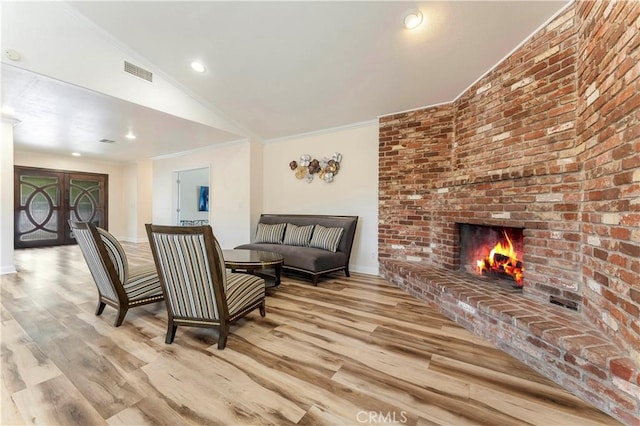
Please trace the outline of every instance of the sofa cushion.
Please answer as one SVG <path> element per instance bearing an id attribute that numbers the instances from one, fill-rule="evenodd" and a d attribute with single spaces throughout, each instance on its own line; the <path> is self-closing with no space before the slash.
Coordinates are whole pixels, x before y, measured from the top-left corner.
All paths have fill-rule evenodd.
<path id="1" fill-rule="evenodd" d="M 286 227 L 286 223 L 270 224 L 258 223 L 256 234 L 255 243 L 269 243 L 282 244 L 283 235 Z"/>
<path id="2" fill-rule="evenodd" d="M 302 226 L 297 226 L 291 223 L 287 223 L 284 237 L 283 244 L 287 245 L 300 246 L 309 246 L 314 227 L 314 225 Z"/>
<path id="3" fill-rule="evenodd" d="M 347 254 L 340 252 L 333 252 L 326 250 L 310 247 L 292 246 L 280 244 L 257 244 L 246 244 L 236 247 L 236 249 L 247 249 L 267 251 L 278 253 L 284 257 L 284 266 L 316 273 L 336 269 L 343 268 L 347 260 Z"/>
<path id="4" fill-rule="evenodd" d="M 321 225 L 316 225 L 310 242 L 308 246 L 336 252 L 344 229 L 342 228 L 328 228 Z"/>

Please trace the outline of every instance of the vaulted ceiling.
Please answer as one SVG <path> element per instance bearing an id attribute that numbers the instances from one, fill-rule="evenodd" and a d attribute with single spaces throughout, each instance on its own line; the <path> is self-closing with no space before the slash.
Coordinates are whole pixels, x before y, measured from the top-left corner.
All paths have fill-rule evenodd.
<path id="1" fill-rule="evenodd" d="M 17 148 L 65 153 L 76 151 L 118 162 L 157 156 L 243 139 L 268 140 L 370 121 L 387 114 L 452 101 L 568 3 L 563 1 L 340 2 L 192 2 L 188 1 L 130 2 L 106 1 L 74 2 L 2 2 L 2 105 L 11 108 L 20 123 L 13 132 Z M 134 81 L 137 77 L 123 76 L 122 64 L 126 60 L 154 73 L 154 82 Z M 420 9 L 426 18 L 419 28 L 410 32 L 402 27 L 402 18 L 409 9 Z M 203 74 L 194 73 L 188 65 L 197 59 L 207 67 Z M 11 60 L 6 53 L 7 48 L 19 53 L 20 60 Z M 138 138 L 130 142 L 122 136 L 132 129 Z M 114 139 L 117 144 L 98 144 L 98 139 Z M 169 99 L 166 95 L 168 88 L 181 93 Z M 95 39 L 111 45 L 108 53 Z"/>

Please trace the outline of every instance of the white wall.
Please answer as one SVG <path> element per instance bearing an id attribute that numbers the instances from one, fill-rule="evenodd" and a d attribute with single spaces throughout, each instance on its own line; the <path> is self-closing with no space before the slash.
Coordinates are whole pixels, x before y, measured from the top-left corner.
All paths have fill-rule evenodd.
<path id="1" fill-rule="evenodd" d="M 264 144 L 260 141 L 252 141 L 250 144 L 250 194 L 250 236 L 257 227 L 260 215 L 263 211 L 263 189 L 262 185 L 264 172 L 263 160 L 264 156 Z"/>
<path id="2" fill-rule="evenodd" d="M 263 198 L 263 213 L 358 215 L 359 219 L 350 264 L 350 271 L 378 275 L 377 247 L 378 231 L 378 123 L 375 121 L 348 128 L 268 142 L 264 147 Z M 333 152 L 340 152 L 343 156 L 340 172 L 331 183 L 326 183 L 315 176 L 311 183 L 296 179 L 294 172 L 288 166 L 290 161 L 299 159 L 301 154 L 309 154 L 314 158 L 331 157 Z"/>
<path id="3" fill-rule="evenodd" d="M 123 166 L 123 208 L 126 212 L 125 217 L 125 233 L 122 240 L 135 243 L 143 243 L 148 241 L 144 224 L 152 222 L 152 208 L 153 192 L 152 181 L 153 177 L 152 170 L 152 162 L 149 160 L 142 160 L 135 163 L 128 164 Z"/>
<path id="4" fill-rule="evenodd" d="M 146 223 L 151 223 L 153 216 L 153 162 L 150 160 L 142 160 L 137 162 L 137 197 L 138 195 L 136 234 L 137 242 L 148 242 L 145 226 Z"/>
<path id="5" fill-rule="evenodd" d="M 13 157 L 14 153 L 13 144 L 13 130 L 14 120 L 2 117 L 2 132 L 0 135 L 0 274 L 11 273 L 15 272 L 14 257 L 14 178 Z"/>
<path id="6" fill-rule="evenodd" d="M 175 172 L 205 167 L 210 167 L 210 204 L 209 219 L 215 234 L 223 248 L 230 248 L 249 242 L 251 234 L 250 185 L 250 144 L 245 141 L 217 146 L 213 146 L 177 156 L 153 160 L 153 224 L 168 225 L 175 223 L 176 194 L 171 190 Z"/>
<path id="7" fill-rule="evenodd" d="M 22 151 L 14 151 L 14 165 L 73 171 L 108 174 L 108 227 L 110 232 L 119 239 L 126 239 L 127 233 L 127 216 L 128 208 L 122 208 L 129 203 L 129 189 L 125 195 L 125 177 L 126 165 L 90 160 L 81 157 L 63 156 Z M 131 185 L 135 187 L 136 183 L 127 181 L 126 185 Z"/>
<path id="8" fill-rule="evenodd" d="M 137 242 L 137 213 L 138 209 L 137 184 L 137 164 L 133 163 L 123 167 L 123 180 L 128 183 L 123 188 L 123 201 L 122 208 L 126 211 L 124 229 L 125 227 L 124 240 L 132 242 Z"/>

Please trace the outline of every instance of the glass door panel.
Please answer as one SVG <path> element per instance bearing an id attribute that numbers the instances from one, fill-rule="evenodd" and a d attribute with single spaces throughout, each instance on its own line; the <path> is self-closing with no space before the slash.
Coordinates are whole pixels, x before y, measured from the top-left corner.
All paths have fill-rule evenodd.
<path id="1" fill-rule="evenodd" d="M 97 224 L 100 220 L 95 220 L 98 213 L 100 194 L 99 182 L 86 181 L 75 179 L 70 179 L 69 194 L 71 217 L 72 219 L 87 222 L 91 221 Z"/>
<path id="2" fill-rule="evenodd" d="M 106 177 L 102 175 L 71 174 L 67 176 L 68 200 L 68 218 L 72 220 L 87 222 L 91 222 L 98 226 L 106 229 L 107 224 L 105 212 L 106 202 Z M 74 237 L 69 228 L 68 238 L 73 241 Z"/>
<path id="3" fill-rule="evenodd" d="M 60 188 L 62 177 L 61 173 L 38 171 L 27 174 L 20 174 L 16 176 L 17 184 L 17 198 L 15 232 L 15 247 L 25 247 L 60 244 L 63 240 L 63 236 L 59 233 L 60 225 L 61 192 Z"/>

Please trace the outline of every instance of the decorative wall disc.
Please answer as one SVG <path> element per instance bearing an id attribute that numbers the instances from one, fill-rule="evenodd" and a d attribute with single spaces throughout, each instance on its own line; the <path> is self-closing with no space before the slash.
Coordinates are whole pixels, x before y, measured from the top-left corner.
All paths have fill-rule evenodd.
<path id="1" fill-rule="evenodd" d="M 330 159 L 325 157 L 320 160 L 311 157 L 310 155 L 306 154 L 301 155 L 299 161 L 292 160 L 289 164 L 290 169 L 295 172 L 296 179 L 303 179 L 309 183 L 313 180 L 313 176 L 317 174 L 322 181 L 329 183 L 333 181 L 334 177 L 338 174 L 342 160 L 342 154 L 335 151 Z"/>

